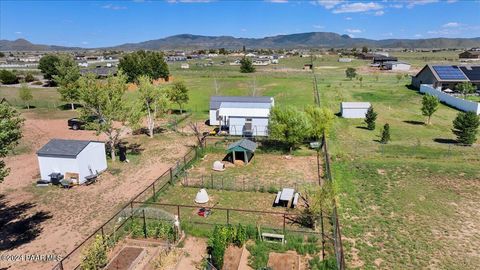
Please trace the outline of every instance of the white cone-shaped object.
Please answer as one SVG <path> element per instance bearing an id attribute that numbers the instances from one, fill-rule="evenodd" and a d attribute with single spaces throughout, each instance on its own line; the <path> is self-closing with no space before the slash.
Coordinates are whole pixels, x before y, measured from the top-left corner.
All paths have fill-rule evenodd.
<path id="1" fill-rule="evenodd" d="M 201 189 L 197 194 L 195 200 L 195 202 L 200 204 L 207 203 L 209 201 L 209 197 L 206 190 L 205 189 Z"/>

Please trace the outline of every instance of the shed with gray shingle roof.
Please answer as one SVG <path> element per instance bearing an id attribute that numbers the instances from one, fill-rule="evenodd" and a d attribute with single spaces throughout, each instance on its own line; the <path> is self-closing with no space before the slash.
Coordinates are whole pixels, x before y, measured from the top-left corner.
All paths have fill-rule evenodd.
<path id="1" fill-rule="evenodd" d="M 105 146 L 104 142 L 79 140 L 52 139 L 40 149 L 37 151 L 41 180 L 49 181 L 52 173 L 75 175 L 78 180 L 78 184 L 83 184 L 88 176 L 97 175 L 107 169 Z"/>

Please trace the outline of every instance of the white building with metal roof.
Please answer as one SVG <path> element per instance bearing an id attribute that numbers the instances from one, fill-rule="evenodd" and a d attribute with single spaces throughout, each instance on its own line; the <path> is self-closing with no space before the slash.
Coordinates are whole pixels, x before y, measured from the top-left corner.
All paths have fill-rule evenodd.
<path id="1" fill-rule="evenodd" d="M 344 118 L 365 118 L 365 116 L 368 110 L 371 106 L 372 105 L 368 102 L 343 102 L 342 101 L 340 111 L 341 109 L 341 116 Z"/>
<path id="2" fill-rule="evenodd" d="M 228 127 L 230 135 L 255 136 L 268 136 L 268 123 L 271 109 L 274 105 L 274 101 L 273 97 L 248 97 L 244 96 L 240 97 L 236 96 L 212 96 L 210 100 L 210 118 L 209 116 L 210 125 L 220 125 L 223 127 Z"/>
<path id="3" fill-rule="evenodd" d="M 83 184 L 89 176 L 97 175 L 107 169 L 107 162 L 106 158 L 105 145 L 103 142 L 93 141 L 52 139 L 39 150 L 37 151 L 41 180 L 49 181 L 51 173 L 59 173 L 63 175 L 67 173 L 71 175 L 75 175 L 78 180 L 78 184 Z"/>

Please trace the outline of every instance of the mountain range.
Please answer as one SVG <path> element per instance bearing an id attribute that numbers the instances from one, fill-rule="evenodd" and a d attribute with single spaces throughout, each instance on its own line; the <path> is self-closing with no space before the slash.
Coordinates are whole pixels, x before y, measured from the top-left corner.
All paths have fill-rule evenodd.
<path id="1" fill-rule="evenodd" d="M 231 49 L 242 49 L 243 46 L 250 49 L 267 48 L 277 49 L 281 48 L 285 49 L 300 48 L 349 48 L 366 46 L 372 48 L 463 48 L 480 47 L 480 37 L 472 38 L 440 38 L 418 39 L 390 39 L 376 40 L 360 38 L 352 38 L 347 35 L 341 35 L 336 33 L 326 32 L 312 32 L 308 33 L 303 33 L 273 36 L 261 38 L 237 38 L 230 36 L 208 36 L 185 34 L 177 35 L 164 38 L 135 43 L 128 43 L 110 47 L 96 48 L 94 49 L 137 50 L 143 49 L 148 50 L 198 49 L 222 48 Z M 82 50 L 87 48 L 34 44 L 24 39 L 18 39 L 13 41 L 5 40 L 0 40 L 0 51 L 51 51 Z"/>

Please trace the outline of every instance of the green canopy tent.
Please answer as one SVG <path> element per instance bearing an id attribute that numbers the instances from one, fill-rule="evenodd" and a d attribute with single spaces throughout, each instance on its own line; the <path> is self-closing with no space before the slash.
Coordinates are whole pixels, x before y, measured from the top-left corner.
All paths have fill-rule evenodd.
<path id="1" fill-rule="evenodd" d="M 236 142 L 229 145 L 227 149 L 227 155 L 231 156 L 231 162 L 234 163 L 237 158 L 244 161 L 247 165 L 252 158 L 257 147 L 256 143 L 247 139 L 240 139 L 242 140 Z"/>

